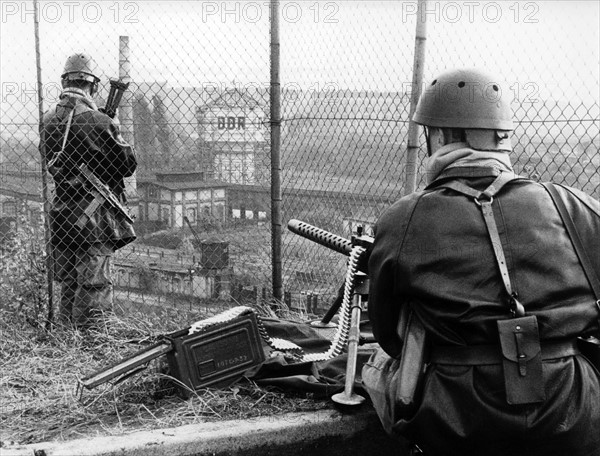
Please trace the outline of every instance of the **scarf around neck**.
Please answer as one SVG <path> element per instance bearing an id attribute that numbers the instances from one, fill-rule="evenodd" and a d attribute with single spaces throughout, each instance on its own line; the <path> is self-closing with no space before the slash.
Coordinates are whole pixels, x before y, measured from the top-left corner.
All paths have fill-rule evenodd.
<path id="1" fill-rule="evenodd" d="M 509 155 L 506 153 L 500 152 L 482 151 L 471 149 L 465 142 L 448 144 L 442 147 L 431 156 L 426 166 L 426 176 L 427 184 L 431 183 L 446 169 L 460 167 L 490 167 L 495 168 L 501 171 L 513 171 L 513 169 Z"/>
<path id="2" fill-rule="evenodd" d="M 69 87 L 62 92 L 60 96 L 61 99 L 70 98 L 74 98 L 85 105 L 89 108 L 94 110 L 98 110 L 97 106 L 93 99 L 84 91 L 78 88 L 73 87 Z"/>

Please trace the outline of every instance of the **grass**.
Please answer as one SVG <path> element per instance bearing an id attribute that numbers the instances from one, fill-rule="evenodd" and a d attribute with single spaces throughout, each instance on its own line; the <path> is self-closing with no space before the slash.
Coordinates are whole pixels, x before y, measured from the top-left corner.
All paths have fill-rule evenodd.
<path id="1" fill-rule="evenodd" d="M 102 435 L 116 435 L 135 431 L 177 426 L 216 420 L 243 419 L 281 414 L 288 412 L 317 410 L 329 407 L 328 399 L 315 398 L 309 394 L 286 394 L 271 388 L 260 387 L 252 382 L 245 380 L 225 389 L 205 389 L 194 392 L 187 400 L 177 395 L 171 378 L 165 374 L 166 357 L 152 361 L 146 370 L 116 385 L 103 385 L 91 390 L 85 390 L 81 398 L 77 393 L 78 379 L 109 365 L 138 350 L 161 334 L 185 327 L 185 322 L 171 321 L 165 322 L 142 314 L 123 317 L 109 317 L 101 329 L 84 333 L 76 330 L 56 328 L 50 332 L 32 326 L 10 311 L 0 309 L 0 446 L 10 443 L 26 444 L 52 440 L 65 440 Z"/>

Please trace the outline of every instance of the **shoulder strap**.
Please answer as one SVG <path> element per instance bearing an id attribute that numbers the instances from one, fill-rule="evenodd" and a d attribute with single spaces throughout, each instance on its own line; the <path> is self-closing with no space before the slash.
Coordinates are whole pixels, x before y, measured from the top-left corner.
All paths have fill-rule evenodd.
<path id="1" fill-rule="evenodd" d="M 449 188 L 465 195 L 473 198 L 475 202 L 481 209 L 485 224 L 489 235 L 496 260 L 500 272 L 504 287 L 509 297 L 509 303 L 511 314 L 518 317 L 524 316 L 525 312 L 523 305 L 517 299 L 517 293 L 513 290 L 501 240 L 492 207 L 494 197 L 507 183 L 522 178 L 510 172 L 503 172 L 483 191 L 479 191 L 459 181 L 452 181 L 442 184 L 437 188 Z"/>
<path id="2" fill-rule="evenodd" d="M 56 164 L 63 154 L 66 146 L 68 137 L 70 130 L 72 121 L 77 104 L 69 113 L 67 120 L 66 128 L 63 140 L 61 149 L 55 156 L 48 164 L 48 169 L 52 174 L 52 170 L 56 168 Z"/>
<path id="3" fill-rule="evenodd" d="M 575 251 L 588 281 L 597 301 L 597 304 L 600 311 L 600 280 L 592 265 L 581 240 L 575 224 L 564 203 L 559 193 L 551 182 L 542 184 L 550 195 L 556 207 L 565 227 L 573 245 Z"/>
<path id="4" fill-rule="evenodd" d="M 488 199 L 492 199 L 502 188 L 503 186 L 512 181 L 522 179 L 522 177 L 510 172 L 502 172 L 485 190 L 479 191 L 457 180 L 455 180 L 443 183 L 435 188 L 448 188 L 476 199 L 479 199 L 484 196 Z"/>
<path id="5" fill-rule="evenodd" d="M 586 194 L 580 190 L 560 184 L 553 184 L 554 187 L 561 187 L 575 197 L 584 205 L 591 211 L 600 217 L 600 204 L 595 206 L 591 204 L 590 200 L 588 199 Z"/>

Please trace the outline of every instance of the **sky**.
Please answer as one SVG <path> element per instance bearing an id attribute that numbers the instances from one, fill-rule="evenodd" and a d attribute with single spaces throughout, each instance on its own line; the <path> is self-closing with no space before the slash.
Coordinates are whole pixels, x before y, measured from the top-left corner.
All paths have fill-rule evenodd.
<path id="1" fill-rule="evenodd" d="M 269 85 L 269 5 L 267 1 L 55 1 L 39 0 L 41 66 L 45 98 L 51 99 L 57 91 L 62 67 L 69 54 L 82 51 L 92 54 L 103 70 L 103 78 L 114 77 L 118 74 L 118 36 L 130 36 L 132 61 L 132 76 L 135 81 L 164 81 L 171 87 Z M 431 80 L 435 74 L 447 68 L 477 66 L 503 76 L 515 97 L 536 102 L 547 97 L 579 100 L 598 105 L 600 1 L 436 1 L 428 0 L 426 13 L 427 31 L 424 80 Z M 365 90 L 398 91 L 409 90 L 412 77 L 417 1 L 372 1 L 280 0 L 281 81 L 284 87 L 312 90 Z M 1 0 L 0 58 L 1 106 L 4 115 L 17 108 L 35 90 L 36 72 L 33 2 Z"/>

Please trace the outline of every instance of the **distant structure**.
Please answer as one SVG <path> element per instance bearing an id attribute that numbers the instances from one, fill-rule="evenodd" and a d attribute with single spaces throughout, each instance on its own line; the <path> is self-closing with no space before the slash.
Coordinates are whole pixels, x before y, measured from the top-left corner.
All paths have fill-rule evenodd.
<path id="1" fill-rule="evenodd" d="M 206 92 L 206 103 L 197 107 L 196 115 L 198 126 L 198 151 L 205 172 L 213 175 L 215 179 L 232 184 L 253 185 L 268 182 L 268 148 L 267 139 L 269 130 L 264 123 L 267 116 L 263 104 L 246 90 L 234 88 L 222 91 Z"/>
<path id="2" fill-rule="evenodd" d="M 43 202 L 41 195 L 41 181 L 39 172 L 31 171 L 1 169 L 0 174 L 0 243 L 7 237 L 9 233 L 14 232 L 21 225 L 29 227 L 35 230 L 43 230 L 43 220 L 42 216 Z"/>
<path id="3" fill-rule="evenodd" d="M 140 221 L 155 223 L 157 229 L 180 228 L 184 226 L 184 215 L 193 224 L 204 223 L 222 224 L 226 222 L 227 208 L 227 184 L 213 179 L 206 179 L 204 172 L 173 172 L 157 173 L 155 178 L 144 178 L 138 177 L 137 186 L 140 197 L 139 214 Z"/>

